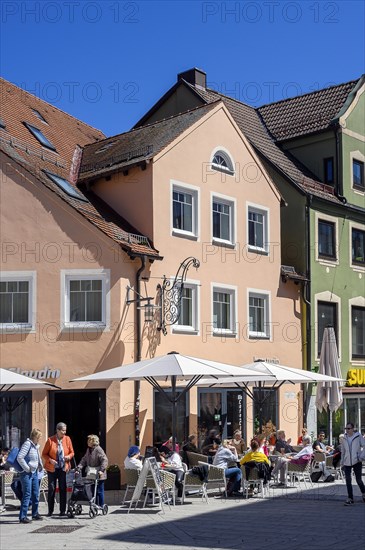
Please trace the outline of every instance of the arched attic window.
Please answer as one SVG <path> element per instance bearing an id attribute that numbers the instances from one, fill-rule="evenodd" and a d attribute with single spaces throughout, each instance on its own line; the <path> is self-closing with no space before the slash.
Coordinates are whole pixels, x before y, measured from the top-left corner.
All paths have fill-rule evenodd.
<path id="1" fill-rule="evenodd" d="M 214 154 L 212 159 L 212 163 L 211 165 L 212 169 L 232 175 L 234 174 L 234 166 L 231 158 L 228 153 L 222 150 L 217 150 Z"/>

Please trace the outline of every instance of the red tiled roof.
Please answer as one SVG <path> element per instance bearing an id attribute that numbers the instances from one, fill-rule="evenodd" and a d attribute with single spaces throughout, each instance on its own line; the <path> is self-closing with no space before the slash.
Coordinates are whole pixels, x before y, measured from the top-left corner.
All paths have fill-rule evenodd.
<path id="1" fill-rule="evenodd" d="M 314 195 L 336 203 L 340 203 L 339 199 L 334 195 L 334 191 L 332 187 L 328 186 L 317 180 L 313 174 L 287 151 L 282 151 L 269 134 L 255 108 L 249 106 L 235 99 L 231 98 L 213 90 L 199 88 L 185 81 L 185 85 L 189 86 L 195 93 L 199 95 L 204 102 L 209 103 L 220 99 L 224 102 L 241 131 L 248 139 L 259 154 L 298 186 L 305 193 L 310 193 Z"/>
<path id="2" fill-rule="evenodd" d="M 262 106 L 256 109 L 274 140 L 279 141 L 285 140 L 324 130 L 328 127 L 339 112 L 347 99 L 349 94 L 357 84 L 359 79 L 295 97 Z"/>
<path id="3" fill-rule="evenodd" d="M 77 188 L 70 180 L 70 169 L 74 153 L 77 146 L 82 147 L 89 143 L 94 143 L 105 138 L 103 133 L 95 129 L 5 80 L 0 78 L 0 94 L 2 99 L 1 112 L 1 118 L 5 124 L 5 129 L 0 128 L 0 147 L 3 152 L 31 173 L 49 189 L 70 205 L 92 224 L 119 244 L 129 254 L 145 254 L 151 257 L 158 257 L 158 253 L 150 244 L 147 238 L 142 235 L 91 192 L 87 193 Z M 79 200 L 67 194 L 46 175 L 45 171 L 55 174 L 69 181 L 83 200 Z M 24 124 L 24 121 L 38 128 L 55 147 L 57 152 L 42 146 Z M 47 123 L 42 122 L 33 111 L 37 110 Z"/>

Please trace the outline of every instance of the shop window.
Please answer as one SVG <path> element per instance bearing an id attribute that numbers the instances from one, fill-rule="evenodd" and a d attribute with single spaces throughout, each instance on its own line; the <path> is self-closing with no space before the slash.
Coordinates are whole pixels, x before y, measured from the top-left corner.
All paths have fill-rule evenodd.
<path id="1" fill-rule="evenodd" d="M 253 388 L 254 404 L 253 402 L 254 414 L 254 429 L 255 433 L 259 433 L 260 416 L 261 414 L 262 430 L 269 434 L 276 431 L 278 426 L 278 397 L 276 389 L 267 389 Z"/>
<path id="2" fill-rule="evenodd" d="M 154 392 L 154 411 L 153 434 L 153 444 L 159 446 L 168 440 L 172 434 L 172 403 L 160 392 L 156 390 Z M 188 397 L 186 393 L 185 396 L 178 399 L 177 404 L 177 441 L 180 445 L 186 440 L 188 435 L 187 430 L 187 425 Z M 181 394 L 181 391 L 177 390 L 177 395 Z"/>

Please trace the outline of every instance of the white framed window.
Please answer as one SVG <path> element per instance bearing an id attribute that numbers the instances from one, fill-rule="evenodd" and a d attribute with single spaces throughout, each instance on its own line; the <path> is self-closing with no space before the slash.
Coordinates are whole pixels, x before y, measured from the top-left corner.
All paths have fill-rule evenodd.
<path id="1" fill-rule="evenodd" d="M 0 272 L 0 329 L 7 332 L 35 331 L 35 323 L 36 313 L 35 309 L 36 303 L 36 271 L 21 271 L 17 272 Z"/>
<path id="2" fill-rule="evenodd" d="M 61 302 L 62 325 L 65 328 L 78 328 L 82 329 L 87 328 L 104 329 L 109 328 L 110 322 L 110 274 L 109 270 L 99 269 L 94 270 L 62 270 L 61 273 Z"/>
<path id="3" fill-rule="evenodd" d="M 192 238 L 197 238 L 199 233 L 198 216 L 198 205 L 199 189 L 196 187 L 176 182 L 172 182 L 171 191 L 171 198 L 172 234 L 174 235 Z"/>
<path id="4" fill-rule="evenodd" d="M 263 338 L 267 339 L 270 338 L 270 293 L 264 291 L 253 289 L 248 289 L 248 332 L 249 338 Z"/>
<path id="5" fill-rule="evenodd" d="M 230 154 L 226 149 L 222 147 L 217 147 L 213 152 L 211 156 L 211 169 L 230 175 L 234 175 L 234 163 Z"/>
<path id="6" fill-rule="evenodd" d="M 341 298 L 329 291 L 323 291 L 323 292 L 315 294 L 314 301 L 315 326 L 312 330 L 314 331 L 315 349 L 316 361 L 320 361 L 320 354 L 323 336 L 323 332 L 325 327 L 332 325 L 335 331 L 337 347 L 339 356 L 339 361 L 341 361 L 341 331 L 339 330 L 341 326 Z"/>
<path id="7" fill-rule="evenodd" d="M 183 288 L 181 302 L 180 316 L 176 324 L 172 325 L 172 333 L 183 333 L 198 334 L 199 328 L 199 283 L 195 281 L 186 281 Z"/>
<path id="8" fill-rule="evenodd" d="M 316 261 L 324 265 L 333 266 L 339 264 L 338 231 L 338 218 L 333 217 L 322 213 L 317 212 L 315 219 L 315 240 L 316 244 L 315 251 Z"/>
<path id="9" fill-rule="evenodd" d="M 349 300 L 349 352 L 349 359 L 352 364 L 357 365 L 363 365 L 365 358 L 365 296 L 357 296 Z"/>
<path id="10" fill-rule="evenodd" d="M 236 334 L 236 322 L 237 300 L 237 288 L 232 286 L 213 284 L 212 287 L 212 314 L 213 334 Z"/>
<path id="11" fill-rule="evenodd" d="M 364 168 L 365 156 L 358 150 L 350 153 L 351 181 L 351 186 L 354 191 L 363 194 L 365 191 L 365 181 Z"/>
<path id="12" fill-rule="evenodd" d="M 365 226 L 358 224 L 350 222 L 350 264 L 355 271 L 365 271 Z"/>
<path id="13" fill-rule="evenodd" d="M 236 215 L 235 214 L 235 200 L 229 197 L 223 195 L 215 194 L 212 197 L 212 240 L 217 243 L 229 244 L 234 246 L 235 242 L 236 229 L 235 224 Z"/>
<path id="14" fill-rule="evenodd" d="M 269 248 L 268 244 L 269 240 L 268 236 L 269 230 L 269 211 L 262 207 L 247 202 L 247 237 L 249 250 L 265 253 L 269 253 Z"/>

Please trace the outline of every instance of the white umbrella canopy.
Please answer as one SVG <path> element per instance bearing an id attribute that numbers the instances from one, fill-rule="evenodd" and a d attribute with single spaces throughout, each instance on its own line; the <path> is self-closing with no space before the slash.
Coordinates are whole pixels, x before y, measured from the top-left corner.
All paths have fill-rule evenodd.
<path id="1" fill-rule="evenodd" d="M 224 376 L 237 376 L 243 374 L 241 367 L 231 365 L 214 361 L 182 355 L 178 353 L 172 352 L 167 355 L 148 359 L 127 365 L 124 365 L 83 377 L 76 378 L 70 381 L 107 381 L 118 380 L 122 381 L 127 379 L 140 380 L 152 378 L 166 381 L 171 377 L 175 376 L 177 380 L 184 380 L 199 379 L 203 376 L 208 376 L 217 378 Z M 247 371 L 253 377 L 256 373 Z"/>
<path id="2" fill-rule="evenodd" d="M 34 379 L 27 376 L 16 373 L 7 369 L 0 368 L 0 393 L 10 391 L 25 391 L 35 389 L 59 389 L 59 387 L 53 384 Z"/>
<path id="3" fill-rule="evenodd" d="M 329 410 L 329 435 L 330 443 L 332 443 L 332 413 L 338 410 L 341 405 L 343 400 L 342 391 L 343 381 L 341 378 L 341 371 L 339 363 L 335 332 L 333 327 L 326 327 L 324 330 L 320 357 L 319 374 L 336 378 L 317 383 L 317 387 L 316 404 L 318 411 Z"/>
<path id="4" fill-rule="evenodd" d="M 72 382 L 81 381 L 145 380 L 162 393 L 172 404 L 172 427 L 173 447 L 175 450 L 176 432 L 176 411 L 177 401 L 200 380 L 203 376 L 216 378 L 226 376 L 226 377 L 242 374 L 242 369 L 239 367 L 223 363 L 182 355 L 176 352 L 171 352 L 164 356 L 157 357 L 122 366 L 71 380 Z M 171 385 L 171 394 L 167 393 L 158 381 L 170 381 Z M 187 381 L 182 392 L 178 394 L 176 392 L 176 381 Z M 255 377 L 255 372 L 249 373 L 247 369 L 246 375 L 250 374 Z"/>

